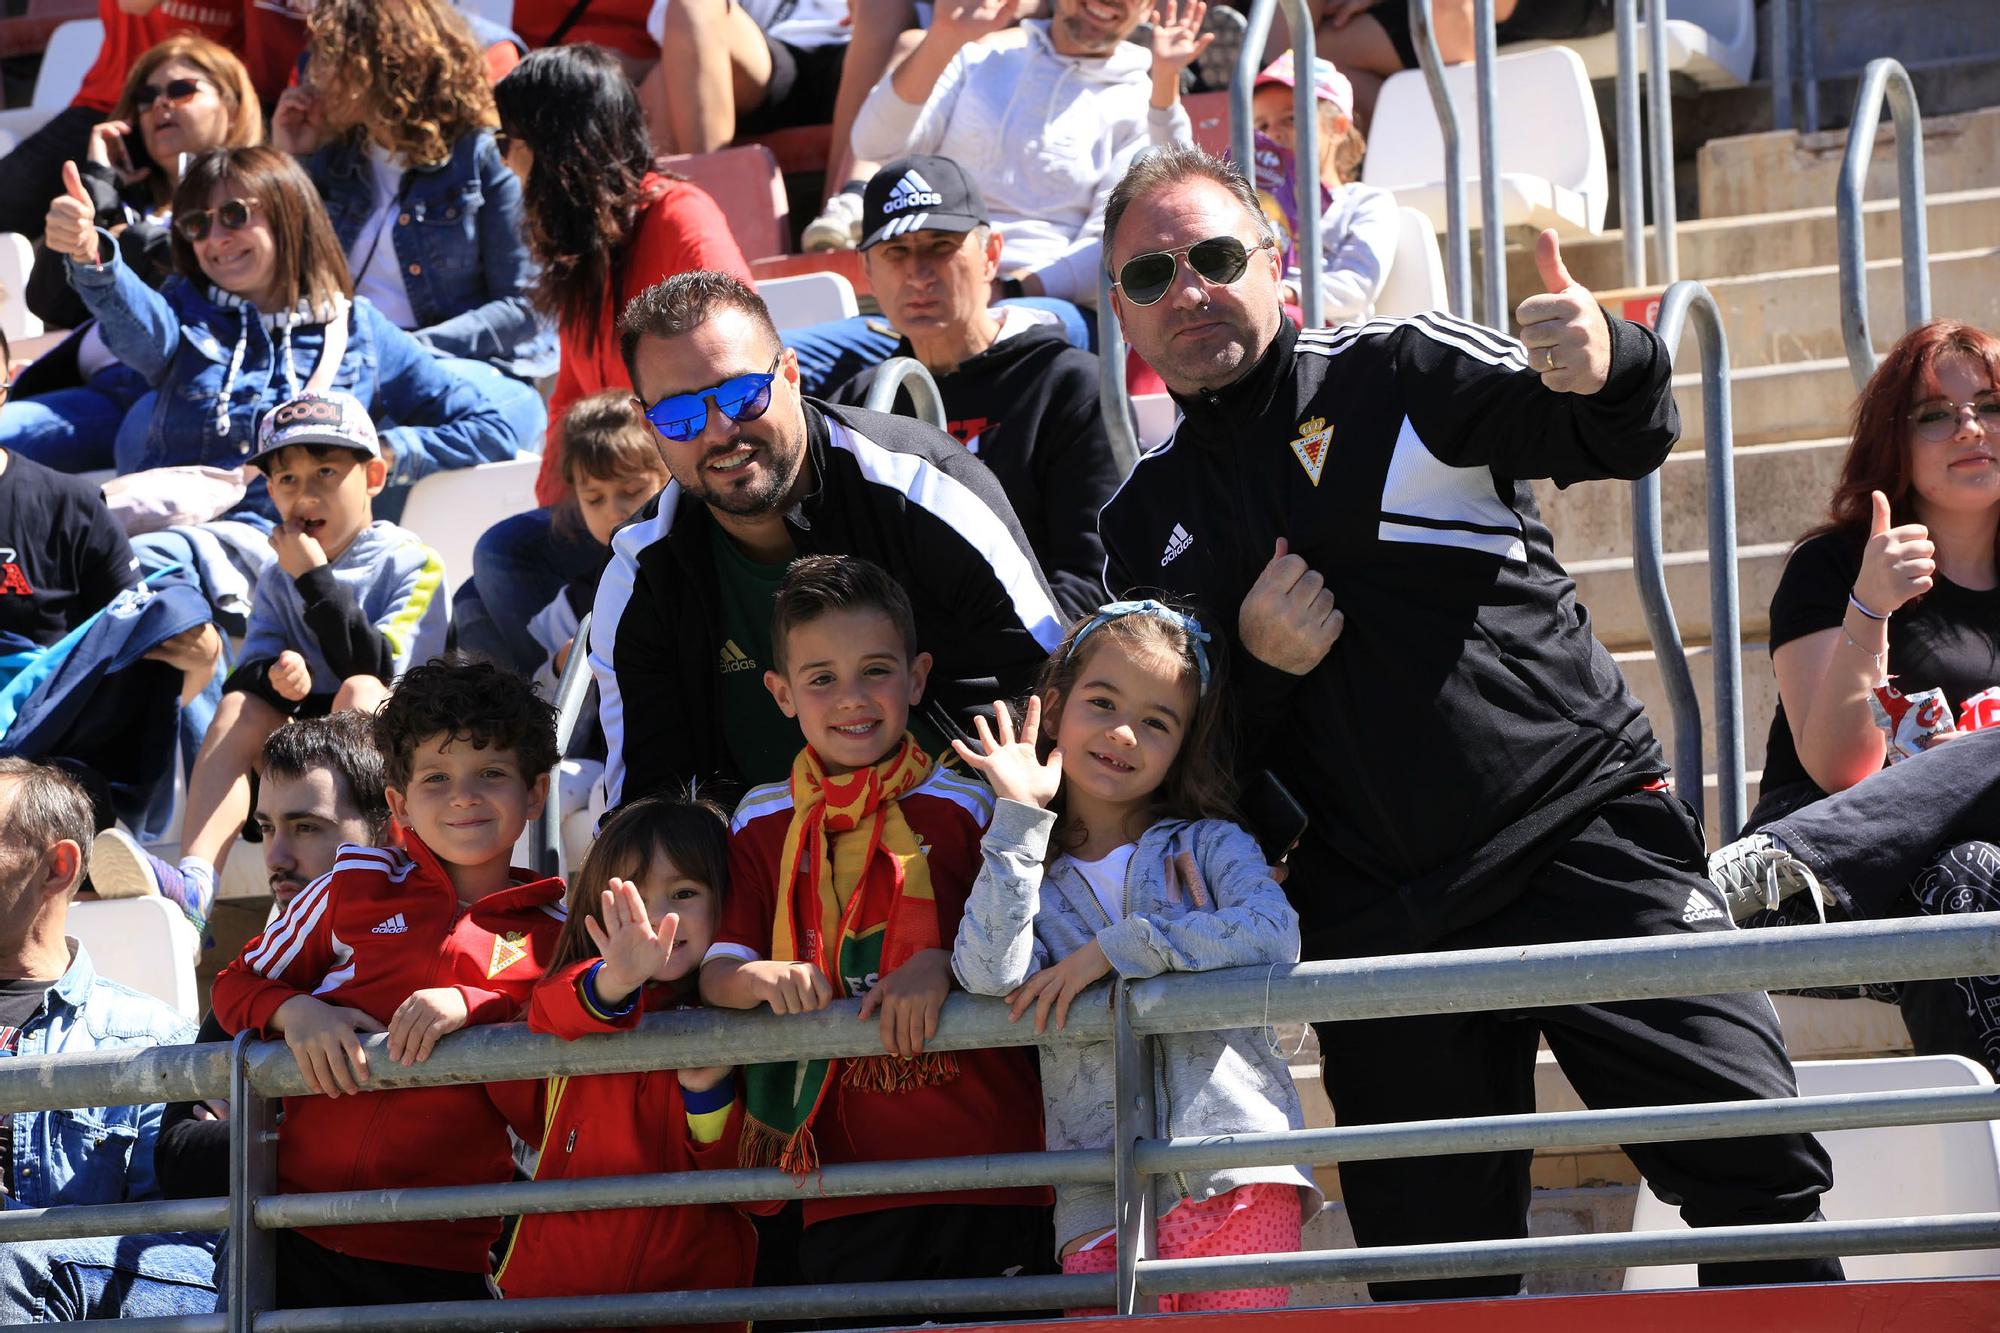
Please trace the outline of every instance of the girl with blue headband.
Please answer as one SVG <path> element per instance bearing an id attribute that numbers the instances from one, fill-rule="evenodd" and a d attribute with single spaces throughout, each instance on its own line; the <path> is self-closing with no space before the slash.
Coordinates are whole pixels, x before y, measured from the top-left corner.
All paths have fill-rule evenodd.
<path id="1" fill-rule="evenodd" d="M 962 760 L 986 778 L 999 798 L 952 953 L 953 971 L 968 992 L 1008 997 L 1016 1021 L 1033 1008 L 1038 1033 L 1052 1016 L 1060 1029 L 1077 994 L 1107 976 L 1138 979 L 1168 972 L 1296 962 L 1300 947 L 1297 919 L 1252 836 L 1233 821 L 1234 785 L 1226 756 L 1222 682 L 1211 674 L 1210 636 L 1194 618 L 1156 601 L 1112 603 L 1074 626 L 1046 665 L 1016 733 L 1011 710 L 996 703 L 997 729 L 978 719 L 978 746 L 953 742 Z M 1147 1037 L 1165 1094 L 1156 1098 L 1158 1136 L 1204 1136 L 1296 1130 L 1304 1123 L 1286 1061 L 1263 1028 Z M 1300 1249 L 1300 1226 L 1322 1203 L 1308 1167 L 1282 1165 L 1179 1173 L 1156 1180 L 1158 1254 L 1170 1258 L 1286 1252 Z M 1044 1047 L 1040 1057 L 1049 1149 L 1108 1149 L 1115 1135 L 1109 1041 Z M 1055 1232 L 1064 1273 L 1107 1273 L 1116 1267 L 1111 1184 L 1058 1186 Z M 1285 1288 L 1162 1297 L 1162 1312 L 1283 1307 Z"/>

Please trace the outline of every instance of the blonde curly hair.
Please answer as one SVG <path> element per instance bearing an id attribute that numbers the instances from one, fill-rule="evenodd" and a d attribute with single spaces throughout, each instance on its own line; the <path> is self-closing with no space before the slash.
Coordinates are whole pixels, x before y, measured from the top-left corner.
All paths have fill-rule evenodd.
<path id="1" fill-rule="evenodd" d="M 338 132 L 365 134 L 371 124 L 390 132 L 390 148 L 411 165 L 435 165 L 446 160 L 461 137 L 498 124 L 484 56 L 464 19 L 448 0 L 320 0 L 309 19 L 311 61 L 308 72 L 327 123 Z"/>

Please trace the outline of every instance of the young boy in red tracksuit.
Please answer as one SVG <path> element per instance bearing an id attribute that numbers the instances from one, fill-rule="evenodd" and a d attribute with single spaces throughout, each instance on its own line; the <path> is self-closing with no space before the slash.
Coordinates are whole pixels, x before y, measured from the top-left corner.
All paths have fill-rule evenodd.
<path id="1" fill-rule="evenodd" d="M 561 923 L 562 882 L 510 869 L 510 849 L 541 808 L 556 755 L 553 712 L 522 679 L 489 665 L 433 661 L 408 671 L 374 721 L 375 739 L 384 756 L 390 810 L 406 830 L 405 849 L 342 847 L 332 872 L 297 894 L 279 919 L 216 978 L 211 999 L 223 1027 L 286 1040 L 315 1096 L 285 1098 L 278 1159 L 280 1189 L 294 1193 L 500 1182 L 514 1175 L 504 1118 L 478 1083 L 366 1094 L 370 1066 L 358 1034 L 387 1031 L 389 1057 L 406 1065 L 426 1059 L 438 1038 L 470 1023 L 515 1019 L 551 955 Z M 488 1251 L 501 1231 L 498 1218 L 282 1230 L 276 1233 L 278 1301 L 284 1308 L 486 1298 Z"/>
<path id="2" fill-rule="evenodd" d="M 566 922 L 548 973 L 532 992 L 529 1026 L 567 1038 L 631 1029 L 643 1014 L 695 1005 L 695 973 L 714 932 L 725 893 L 728 851 L 726 818 L 708 802 L 653 796 L 626 805 L 605 822 L 571 888 Z M 737 1165 L 742 1116 L 733 1067 L 719 1067 L 554 1078 L 541 1082 L 524 1140 L 541 1145 L 536 1180 L 658 1174 Z M 509 1299 L 747 1287 L 755 1276 L 756 1236 L 747 1218 L 728 1205 L 693 1205 L 522 1216 L 495 1282 Z M 674 1327 L 691 1333 L 743 1333 L 740 1323 Z"/>
<path id="3" fill-rule="evenodd" d="M 910 709 L 922 696 L 930 656 L 916 651 L 913 613 L 906 593 L 879 566 L 853 557 L 807 556 L 792 563 L 773 602 L 774 668 L 765 678 L 782 711 L 798 720 L 807 743 L 788 783 L 756 787 L 740 802 L 732 827 L 728 901 L 700 972 L 700 994 L 713 1006 L 792 1013 L 820 1010 L 838 996 L 862 996 L 861 1017 L 879 1023 L 885 1056 L 753 1066 L 745 1071 L 744 1165 L 780 1165 L 803 1173 L 816 1165 L 1042 1150 L 1041 1097 L 1033 1060 L 1024 1049 L 937 1053 L 924 1050 L 951 984 L 950 949 L 981 861 L 980 841 L 993 809 L 990 789 L 938 766 L 906 731 Z M 1046 1271 L 1052 1253 L 1047 1190 L 1033 1188 L 860 1198 L 822 1198 L 804 1182 L 798 1273 L 806 1284 L 985 1277 Z"/>

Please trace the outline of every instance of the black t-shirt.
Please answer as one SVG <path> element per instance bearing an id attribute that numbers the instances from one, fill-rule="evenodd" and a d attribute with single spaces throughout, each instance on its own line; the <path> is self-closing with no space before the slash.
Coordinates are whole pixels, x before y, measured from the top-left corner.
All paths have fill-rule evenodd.
<path id="1" fill-rule="evenodd" d="M 137 564 L 126 537 L 95 485 L 42 466 L 16 452 L 7 452 L 0 478 L 0 631 L 40 645 L 50 645 L 138 580 Z"/>
<path id="2" fill-rule="evenodd" d="M 18 1047 L 21 1031 L 40 1009 L 53 983 L 47 980 L 15 980 L 0 980 L 0 1057 L 12 1056 Z M 10 1197 L 14 1193 L 10 1167 L 13 1159 L 12 1115 L 0 1114 L 0 1197 Z"/>
<path id="3" fill-rule="evenodd" d="M 1890 618 L 1888 668 L 1898 689 L 1904 692 L 1941 688 L 1955 712 L 1967 697 L 2000 683 L 2000 590 L 1967 590 L 1938 576 L 1931 592 L 1899 609 Z M 1792 553 L 1771 604 L 1770 646 L 1773 651 L 1791 641 L 1842 625 L 1859 569 L 1863 543 L 1835 532 L 1808 539 Z M 1787 796 L 1787 807 L 1823 794 L 1800 762 L 1782 703 L 1774 715 L 1767 745 L 1759 811 L 1777 809 L 1772 797 Z"/>

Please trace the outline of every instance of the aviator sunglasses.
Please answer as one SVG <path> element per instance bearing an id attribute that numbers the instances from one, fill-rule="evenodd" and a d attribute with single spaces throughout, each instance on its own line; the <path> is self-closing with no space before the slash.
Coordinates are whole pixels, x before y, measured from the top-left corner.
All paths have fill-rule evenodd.
<path id="1" fill-rule="evenodd" d="M 1178 249 L 1145 253 L 1128 260 L 1118 271 L 1116 286 L 1123 290 L 1126 299 L 1139 306 L 1149 306 L 1158 302 L 1172 288 L 1180 258 L 1184 257 L 1189 268 L 1208 283 L 1221 286 L 1232 285 L 1244 275 L 1251 250 L 1235 236 L 1226 234 L 1209 238 Z M 1258 242 L 1254 249 L 1268 248 L 1274 243 L 1267 237 Z"/>
<path id="2" fill-rule="evenodd" d="M 137 113 L 142 115 L 151 109 L 156 102 L 162 99 L 174 106 L 180 106 L 188 102 L 209 86 L 205 80 L 194 78 L 179 78 L 168 81 L 163 87 L 149 83 L 142 85 L 135 91 L 134 106 Z"/>
<path id="3" fill-rule="evenodd" d="M 1970 407 L 1978 425 L 1989 434 L 2000 433 L 2000 392 L 1990 390 L 1976 395 L 1970 402 L 1958 403 L 1940 399 L 1922 403 L 1908 415 L 1916 436 L 1925 441 L 1935 443 L 1951 439 L 1956 433 L 1962 412 Z"/>
<path id="4" fill-rule="evenodd" d="M 757 420 L 767 411 L 771 398 L 771 389 L 783 351 L 781 347 L 767 372 L 742 374 L 730 378 L 711 388 L 671 396 L 649 406 L 639 399 L 645 417 L 665 439 L 678 444 L 699 437 L 707 425 L 709 401 L 726 418 L 737 424 Z"/>
<path id="5" fill-rule="evenodd" d="M 211 221 L 220 225 L 223 230 L 234 232 L 242 229 L 250 223 L 252 210 L 260 204 L 256 198 L 230 198 L 214 209 L 196 209 L 177 215 L 174 224 L 179 233 L 190 242 L 198 243 L 207 239 L 211 230 Z"/>

